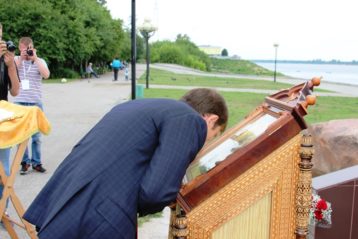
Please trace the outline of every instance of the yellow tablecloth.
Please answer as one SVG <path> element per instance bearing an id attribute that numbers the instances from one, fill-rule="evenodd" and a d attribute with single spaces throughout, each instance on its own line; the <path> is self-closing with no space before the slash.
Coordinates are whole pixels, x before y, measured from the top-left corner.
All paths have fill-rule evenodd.
<path id="1" fill-rule="evenodd" d="M 7 148 L 18 144 L 22 142 L 31 136 L 35 133 L 40 132 L 46 135 L 50 132 L 51 128 L 50 124 L 42 110 L 36 106 L 24 106 L 18 105 L 5 101 L 0 101 L 0 148 Z"/>

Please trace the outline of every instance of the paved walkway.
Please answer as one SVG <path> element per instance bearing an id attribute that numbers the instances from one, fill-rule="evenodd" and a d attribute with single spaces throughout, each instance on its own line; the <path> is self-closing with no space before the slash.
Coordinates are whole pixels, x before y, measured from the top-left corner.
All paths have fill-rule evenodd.
<path id="1" fill-rule="evenodd" d="M 27 208 L 61 162 L 68 154 L 72 148 L 93 126 L 107 112 L 116 104 L 121 103 L 130 99 L 131 86 L 129 81 L 124 81 L 123 71 L 120 71 L 119 82 L 112 82 L 113 77 L 111 72 L 101 76 L 99 79 L 92 78 L 90 81 L 84 80 L 61 84 L 43 84 L 44 100 L 44 110 L 52 126 L 52 131 L 49 136 L 43 136 L 42 152 L 43 156 L 43 164 L 47 171 L 44 175 L 31 171 L 28 175 L 22 176 L 18 174 L 15 181 L 15 190 L 25 208 Z M 139 239 L 161 239 L 167 238 L 169 210 L 165 210 L 162 218 L 153 219 L 149 222 L 144 224 L 139 230 Z M 188 75 L 196 71 L 185 68 L 171 65 L 168 69 L 173 69 L 182 68 L 181 74 L 187 71 Z M 145 71 L 145 65 L 137 64 L 137 78 Z M 0 226 L 0 238 L 10 238 Z M 20 238 L 28 238 L 26 234 L 21 230 L 16 229 L 19 233 Z M 12 207 L 10 207 L 9 212 L 11 216 L 16 215 Z M 160 64 L 153 67 L 163 67 Z"/>

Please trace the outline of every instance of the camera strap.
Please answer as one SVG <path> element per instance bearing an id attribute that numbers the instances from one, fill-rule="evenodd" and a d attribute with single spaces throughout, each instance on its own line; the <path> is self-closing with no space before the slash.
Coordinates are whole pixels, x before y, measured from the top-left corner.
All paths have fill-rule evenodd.
<path id="1" fill-rule="evenodd" d="M 3 85 L 4 81 L 5 73 L 4 75 L 5 71 L 4 56 L 1 56 L 0 59 L 0 85 Z"/>
<path id="2" fill-rule="evenodd" d="M 32 66 L 32 62 L 29 66 L 27 70 L 26 69 L 24 61 L 22 64 L 23 68 L 24 80 L 21 81 L 22 89 L 25 90 L 29 90 L 30 88 L 30 83 L 28 77 L 27 79 L 28 73 L 30 73 Z"/>

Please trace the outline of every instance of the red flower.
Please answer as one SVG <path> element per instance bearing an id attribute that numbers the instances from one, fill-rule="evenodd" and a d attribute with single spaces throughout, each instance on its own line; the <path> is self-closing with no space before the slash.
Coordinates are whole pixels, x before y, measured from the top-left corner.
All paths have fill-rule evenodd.
<path id="1" fill-rule="evenodd" d="M 322 212 L 319 210 L 315 210 L 314 214 L 316 219 L 319 221 L 322 220 L 323 216 Z"/>
<path id="2" fill-rule="evenodd" d="M 326 210 L 327 209 L 327 205 L 326 201 L 321 199 L 321 200 L 318 201 L 316 207 L 318 209 L 322 210 Z"/>

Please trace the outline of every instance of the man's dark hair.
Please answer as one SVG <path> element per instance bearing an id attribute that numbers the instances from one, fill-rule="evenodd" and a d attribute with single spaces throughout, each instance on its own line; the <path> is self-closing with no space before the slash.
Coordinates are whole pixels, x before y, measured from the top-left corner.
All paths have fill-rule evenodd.
<path id="1" fill-rule="evenodd" d="M 225 100 L 216 90 L 205 88 L 197 88 L 187 92 L 180 100 L 185 102 L 191 106 L 195 110 L 202 115 L 209 114 L 216 114 L 219 118 L 216 124 L 222 127 L 223 131 L 226 127 L 228 119 L 228 111 L 227 106 Z"/>

